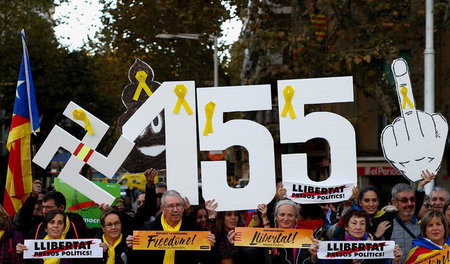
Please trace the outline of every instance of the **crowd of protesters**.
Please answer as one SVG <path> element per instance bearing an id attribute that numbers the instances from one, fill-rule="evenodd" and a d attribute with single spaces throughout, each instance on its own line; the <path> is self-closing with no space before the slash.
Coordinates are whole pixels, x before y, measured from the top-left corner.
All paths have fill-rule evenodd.
<path id="1" fill-rule="evenodd" d="M 147 180 L 146 190 L 136 197 L 137 205 L 135 210 L 126 213 L 120 202 L 115 208 L 104 204 L 98 205 L 102 211 L 100 218 L 101 229 L 87 229 L 82 217 L 74 213 L 65 213 L 66 201 L 62 193 L 55 191 L 47 192 L 41 188 L 39 180 L 33 183 L 33 192 L 12 220 L 0 205 L 0 263 L 105 263 L 109 264 L 124 263 L 228 263 L 300 263 L 304 264 L 323 263 L 414 263 L 430 253 L 441 250 L 449 245 L 450 211 L 449 193 L 446 188 L 434 187 L 429 196 L 425 195 L 424 186 L 434 179 L 434 175 L 427 171 L 422 173 L 422 179 L 415 190 L 409 184 L 399 183 L 392 188 L 390 204 L 381 209 L 379 192 L 374 186 L 354 187 L 349 201 L 337 203 L 311 204 L 298 204 L 286 198 L 286 190 L 281 183 L 277 184 L 277 194 L 269 204 L 259 204 L 255 210 L 215 212 L 219 204 L 214 199 L 206 201 L 200 198 L 200 205 L 193 206 L 175 190 L 167 190 L 166 185 L 153 183 L 156 172 L 153 168 L 144 172 Z M 79 238 L 97 238 L 102 240 L 103 258 L 89 259 L 63 258 L 23 259 L 23 251 L 28 250 L 23 239 L 77 239 Z M 212 251 L 163 250 L 133 250 L 133 230 L 196 231 L 209 231 L 208 238 Z M 284 248 L 240 247 L 235 245 L 236 227 L 255 227 L 293 229 L 306 229 L 314 231 L 310 248 Z M 318 258 L 319 241 L 334 241 L 393 240 L 396 244 L 394 248 L 394 259 L 348 259 L 324 260 Z"/>

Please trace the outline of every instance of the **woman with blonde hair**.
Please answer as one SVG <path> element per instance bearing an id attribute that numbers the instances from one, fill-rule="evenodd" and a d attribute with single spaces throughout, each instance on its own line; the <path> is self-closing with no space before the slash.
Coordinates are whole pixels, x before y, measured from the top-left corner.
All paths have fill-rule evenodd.
<path id="1" fill-rule="evenodd" d="M 411 249 L 407 257 L 405 264 L 411 264 L 421 260 L 441 250 L 450 246 L 449 232 L 449 228 L 447 220 L 442 212 L 438 211 L 428 211 L 421 220 L 420 227 L 420 236 L 413 240 Z"/>

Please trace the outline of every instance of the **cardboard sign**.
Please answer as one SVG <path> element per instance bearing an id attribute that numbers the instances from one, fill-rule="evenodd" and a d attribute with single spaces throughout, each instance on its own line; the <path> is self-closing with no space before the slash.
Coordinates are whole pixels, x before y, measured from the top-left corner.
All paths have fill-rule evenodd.
<path id="1" fill-rule="evenodd" d="M 429 255 L 422 259 L 416 261 L 415 264 L 433 264 L 440 263 L 444 264 L 446 263 L 450 263 L 450 247 L 445 248 L 447 249 L 440 250 L 437 252 Z"/>
<path id="2" fill-rule="evenodd" d="M 309 185 L 297 183 L 289 182 L 282 182 L 287 191 L 286 193 L 286 197 L 297 203 L 326 203 L 342 201 L 348 200 L 351 197 L 354 184 L 345 184 L 333 186 L 327 186 Z"/>
<path id="3" fill-rule="evenodd" d="M 209 231 L 134 231 L 133 234 L 134 238 L 133 245 L 133 250 L 165 250 L 169 249 L 180 250 L 199 250 L 208 251 L 211 249 L 210 244 L 208 237 Z"/>
<path id="4" fill-rule="evenodd" d="M 433 113 L 429 113 L 417 110 L 413 95 L 413 91 L 410 80 L 408 64 L 405 60 L 400 58 L 393 61 L 391 68 L 395 79 L 395 83 L 401 112 L 401 117 L 397 117 L 392 123 L 384 128 L 381 135 L 381 144 L 385 158 L 391 165 L 402 173 L 406 177 L 412 181 L 416 181 L 421 180 L 421 172 L 427 170 L 436 174 L 439 170 L 442 159 L 448 132 L 448 126 L 447 121 L 441 114 Z"/>
<path id="5" fill-rule="evenodd" d="M 235 242 L 235 246 L 260 247 L 272 247 L 295 248 L 308 248 L 312 242 L 310 238 L 313 234 L 312 230 L 293 229 L 271 228 L 257 228 L 239 227 L 235 228 L 236 233 Z"/>
<path id="6" fill-rule="evenodd" d="M 135 144 L 123 136 L 121 136 L 107 157 L 95 151 L 96 148 L 108 130 L 108 126 L 102 121 L 72 102 L 70 102 L 63 113 L 67 118 L 84 127 L 88 131 L 81 141 L 60 127 L 55 125 L 41 147 L 33 158 L 33 162 L 45 169 L 53 157 L 60 147 L 65 149 L 72 154 L 68 161 L 62 170 L 58 177 L 60 179 L 99 204 L 103 203 L 111 205 L 116 198 L 96 185 L 83 176 L 79 174 L 84 165 L 88 164 L 107 177 L 112 178 Z"/>
<path id="7" fill-rule="evenodd" d="M 134 141 L 139 141 L 139 138 L 142 134 L 153 121 L 164 109 L 165 145 L 166 172 L 167 174 L 167 186 L 169 190 L 178 190 L 183 197 L 187 197 L 192 205 L 198 205 L 198 177 L 196 119 L 197 114 L 196 109 L 196 90 L 194 81 L 184 81 L 182 82 L 164 82 L 153 93 L 126 122 L 122 127 L 122 133 L 124 137 Z"/>
<path id="8" fill-rule="evenodd" d="M 122 165 L 123 169 L 131 173 L 142 173 L 149 168 L 153 168 L 158 170 L 166 168 L 165 160 L 165 119 L 163 113 L 159 113 L 147 126 L 135 141 L 135 145 L 131 152 Z M 152 96 L 161 84 L 155 80 L 155 74 L 152 68 L 147 63 L 137 58 L 129 69 L 128 78 L 130 82 L 123 90 L 121 98 L 127 110 L 119 118 L 117 124 L 120 132 L 122 132 L 122 127 L 128 120 L 150 96 Z"/>
<path id="9" fill-rule="evenodd" d="M 247 86 L 238 86 L 203 88 L 197 90 L 198 102 L 198 124 L 200 151 L 224 150 L 230 147 L 239 145 L 245 147 L 249 154 L 249 182 L 245 188 L 231 188 L 227 182 L 227 176 L 226 161 L 201 161 L 202 185 L 203 197 L 207 200 L 215 199 L 218 203 L 217 211 L 240 210 L 255 209 L 258 204 L 271 202 L 276 192 L 274 148 L 273 138 L 267 128 L 251 120 L 238 119 L 224 122 L 224 113 L 242 111 L 270 110 L 272 106 L 272 101 L 270 85 L 251 85 Z M 210 104 L 214 104 L 213 109 Z"/>
<path id="10" fill-rule="evenodd" d="M 103 258 L 103 249 L 99 245 L 102 241 L 99 239 L 60 239 L 58 240 L 25 240 L 24 245 L 29 249 L 24 251 L 24 259 L 58 258 Z"/>
<path id="11" fill-rule="evenodd" d="M 59 179 L 55 177 L 54 182 L 55 191 L 56 190 L 62 193 L 66 199 L 66 212 L 73 212 L 78 214 L 83 217 L 84 222 L 88 228 L 101 228 L 100 220 L 100 216 L 102 212 L 98 207 L 93 205 L 96 203 L 81 193 Z M 116 184 L 99 182 L 93 182 L 98 186 L 110 194 L 117 199 L 120 195 L 120 185 Z M 113 206 L 117 204 L 115 201 L 112 205 Z"/>
<path id="12" fill-rule="evenodd" d="M 319 241 L 319 249 L 317 254 L 319 259 L 394 259 L 394 253 L 395 241 Z"/>
<path id="13" fill-rule="evenodd" d="M 280 140 L 281 144 L 298 143 L 303 143 L 315 138 L 322 138 L 326 140 L 330 149 L 330 175 L 326 180 L 319 182 L 312 181 L 307 172 L 307 153 L 281 154 L 282 177 L 284 182 L 295 182 L 307 185 L 323 187 L 333 186 L 337 183 L 357 183 L 355 130 L 349 120 L 337 114 L 328 112 L 313 112 L 305 115 L 305 106 L 309 104 L 325 104 L 343 102 L 353 102 L 353 82 L 352 77 L 319 78 L 290 80 L 278 80 L 278 102 L 280 129 Z"/>

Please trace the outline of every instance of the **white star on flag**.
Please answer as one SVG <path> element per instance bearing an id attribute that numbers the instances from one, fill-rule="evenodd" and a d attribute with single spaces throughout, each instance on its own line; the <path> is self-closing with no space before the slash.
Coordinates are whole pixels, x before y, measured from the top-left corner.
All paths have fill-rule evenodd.
<path id="1" fill-rule="evenodd" d="M 17 84 L 16 93 L 16 97 L 20 99 L 18 91 L 19 86 L 26 81 L 20 80 L 19 80 Z"/>

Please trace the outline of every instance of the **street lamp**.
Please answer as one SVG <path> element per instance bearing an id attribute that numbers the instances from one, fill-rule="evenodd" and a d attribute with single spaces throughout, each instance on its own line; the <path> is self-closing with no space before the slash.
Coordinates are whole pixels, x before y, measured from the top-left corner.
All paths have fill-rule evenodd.
<path id="1" fill-rule="evenodd" d="M 199 38 L 199 34 L 191 34 L 187 33 L 171 34 L 164 33 L 156 35 L 156 38 L 165 39 L 189 39 L 198 40 Z M 218 87 L 218 65 L 217 44 L 217 37 L 213 35 L 209 35 L 208 41 L 209 40 L 214 42 L 214 87 Z"/>

